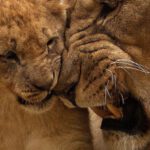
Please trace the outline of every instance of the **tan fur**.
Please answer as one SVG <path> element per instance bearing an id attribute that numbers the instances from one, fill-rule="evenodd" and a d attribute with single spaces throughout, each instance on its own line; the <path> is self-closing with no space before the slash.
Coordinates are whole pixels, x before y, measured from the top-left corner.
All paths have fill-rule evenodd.
<path id="1" fill-rule="evenodd" d="M 67 33 L 67 45 L 69 48 L 69 52 L 64 53 L 64 66 L 62 72 L 60 83 L 63 83 L 64 87 L 63 88 L 75 83 L 79 82 L 76 89 L 76 104 L 81 107 L 86 107 L 106 105 L 109 100 L 109 95 L 107 90 L 107 99 L 105 91 L 106 86 L 112 96 L 116 85 L 112 81 L 112 74 L 114 74 L 117 80 L 116 86 L 118 91 L 121 93 L 128 92 L 132 93 L 136 98 L 140 100 L 144 108 L 148 118 L 150 119 L 150 109 L 149 105 L 150 95 L 150 49 L 150 30 L 149 26 L 150 22 L 150 13 L 149 8 L 150 4 L 149 0 L 144 1 L 140 0 L 129 0 L 120 2 L 116 0 L 93 0 L 89 1 L 81 0 L 77 0 L 73 6 L 74 6 L 71 11 L 70 27 Z M 120 150 L 124 149 L 133 150 L 140 150 L 149 149 L 146 144 L 150 143 L 150 137 L 149 130 L 147 133 L 140 135 L 130 136 L 124 133 L 116 132 L 103 132 L 105 141 L 108 147 L 107 150 Z M 101 17 L 103 10 L 103 2 L 115 9 L 111 13 L 107 14 L 106 17 Z M 140 68 L 131 64 L 131 61 L 140 64 L 141 70 L 135 70 Z M 129 66 L 125 63 L 130 63 Z M 127 67 L 131 67 L 133 68 L 125 68 Z"/>
<path id="2" fill-rule="evenodd" d="M 56 96 L 51 99 L 53 101 L 51 105 L 51 109 L 43 113 L 32 113 L 24 110 L 20 106 L 16 100 L 16 97 L 12 94 L 10 92 L 6 87 L 0 86 L 1 103 L 0 108 L 0 147 L 1 150 L 31 150 L 70 150 L 70 148 L 73 150 L 80 150 L 87 149 L 91 150 L 92 147 L 89 128 L 87 123 L 88 121 L 88 114 L 86 110 L 71 110 L 65 107 Z"/>
<path id="3" fill-rule="evenodd" d="M 61 58 L 61 54 L 64 48 L 63 38 L 66 16 L 66 6 L 59 5 L 59 1 L 33 0 L 0 0 L 0 150 L 71 150 L 92 150 L 91 137 L 88 122 L 88 114 L 87 110 L 74 109 L 70 109 L 63 105 L 59 98 L 55 96 L 49 95 L 52 98 L 46 98 L 57 83 L 57 79 L 59 75 Z M 48 40 L 52 39 L 52 41 Z"/>

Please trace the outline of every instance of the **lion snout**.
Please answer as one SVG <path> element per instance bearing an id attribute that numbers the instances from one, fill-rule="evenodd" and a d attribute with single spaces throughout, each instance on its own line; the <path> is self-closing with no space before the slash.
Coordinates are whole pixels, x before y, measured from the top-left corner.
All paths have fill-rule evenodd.
<path id="1" fill-rule="evenodd" d="M 45 74 L 47 73 L 43 74 L 38 74 L 36 73 L 32 76 L 36 76 L 31 80 L 32 85 L 38 89 L 42 91 L 49 91 L 53 83 L 54 78 L 53 73 L 51 73 L 48 75 Z"/>

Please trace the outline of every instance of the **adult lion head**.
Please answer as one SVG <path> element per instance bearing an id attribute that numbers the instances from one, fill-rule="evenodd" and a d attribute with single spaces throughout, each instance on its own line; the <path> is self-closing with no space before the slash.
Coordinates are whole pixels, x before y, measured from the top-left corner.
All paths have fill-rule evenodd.
<path id="1" fill-rule="evenodd" d="M 31 107 L 38 108 L 44 108 L 48 102 L 51 95 L 51 91 L 56 85 L 60 69 L 61 61 L 61 54 L 64 48 L 63 41 L 63 37 L 66 17 L 65 8 L 59 1 L 49 1 L 23 0 L 17 1 L 1 0 L 0 13 L 0 84 L 6 86 L 16 97 L 19 103 L 27 108 Z"/>
<path id="2" fill-rule="evenodd" d="M 115 146 L 108 149 L 121 149 L 122 143 L 125 139 L 127 143 L 126 145 L 127 149 L 131 149 L 131 142 L 133 142 L 134 148 L 132 149 L 144 149 L 150 141 L 149 140 L 150 133 L 149 135 L 150 106 L 149 108 L 150 100 L 150 49 L 150 30 L 149 26 L 150 22 L 150 13 L 149 9 L 150 5 L 150 0 L 141 1 L 143 0 L 76 0 L 70 12 L 67 36 L 67 46 L 69 47 L 69 51 L 64 53 L 64 64 L 60 81 L 66 88 L 67 97 L 70 97 L 73 103 L 80 107 L 87 107 L 100 106 L 105 109 L 99 112 L 105 118 L 102 125 L 103 129 L 114 131 L 118 130 L 124 132 L 115 132 L 117 139 L 115 142 L 111 137 L 110 132 L 106 131 L 107 142 L 113 140 L 113 145 Z"/>

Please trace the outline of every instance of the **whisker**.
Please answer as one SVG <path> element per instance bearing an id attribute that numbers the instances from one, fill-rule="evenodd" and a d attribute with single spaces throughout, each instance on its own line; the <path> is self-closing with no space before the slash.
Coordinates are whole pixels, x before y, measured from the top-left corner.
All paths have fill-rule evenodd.
<path id="1" fill-rule="evenodd" d="M 122 104 L 125 104 L 125 100 L 122 93 L 119 91 L 120 97 L 121 95 Z"/>
<path id="2" fill-rule="evenodd" d="M 111 74 L 112 84 L 114 84 L 114 75 L 112 71 L 108 69 L 105 70 L 107 71 Z"/>
<path id="3" fill-rule="evenodd" d="M 125 59 L 120 59 L 116 60 L 118 61 L 122 62 L 120 61 L 124 62 L 128 62 L 136 65 L 141 67 L 142 68 L 148 69 L 148 68 L 142 65 L 131 60 Z"/>
<path id="4" fill-rule="evenodd" d="M 116 60 L 116 61 L 111 63 L 111 65 L 114 64 L 118 64 L 122 65 L 120 64 L 126 65 L 130 65 L 128 66 L 126 67 L 132 67 L 140 70 L 147 74 L 150 73 L 150 72 L 148 68 L 143 66 L 143 65 L 137 63 L 131 60 L 121 59 L 120 59 Z"/>
<path id="5" fill-rule="evenodd" d="M 112 64 L 117 64 L 122 65 L 120 64 L 126 65 L 130 65 L 128 66 L 124 66 L 127 67 L 134 68 L 136 71 L 136 69 L 144 73 L 149 74 L 150 72 L 144 68 L 142 68 L 139 64 L 138 66 L 129 62 L 122 62 L 124 61 L 120 62 L 122 61 L 118 62 L 120 61 L 116 62 L 118 61 L 111 63 Z M 131 60 L 131 62 L 132 62 L 132 61 Z"/>
<path id="6" fill-rule="evenodd" d="M 104 89 L 105 94 L 104 105 L 108 104 L 107 103 L 107 95 L 106 86 Z"/>
<path id="7" fill-rule="evenodd" d="M 126 65 L 135 66 L 135 64 L 133 64 L 129 62 L 117 61 L 112 63 L 113 64 L 121 64 Z M 137 67 L 138 66 L 136 66 L 136 67 Z"/>
<path id="8" fill-rule="evenodd" d="M 111 98 L 111 95 L 108 89 L 108 86 L 109 82 L 108 80 L 106 87 L 105 86 L 106 90 L 106 91 L 109 97 Z"/>
<path id="9" fill-rule="evenodd" d="M 147 72 L 137 68 L 129 67 L 125 66 L 127 67 L 122 67 L 124 68 L 132 70 L 134 70 L 145 73 L 145 74 L 149 74 L 150 72 Z M 119 68 L 123 68 L 121 67 L 116 67 Z"/>
<path id="10" fill-rule="evenodd" d="M 143 68 L 136 66 L 133 64 L 126 62 L 115 62 L 111 64 L 119 64 L 120 66 L 124 65 L 126 67 L 130 67 L 142 70 L 143 71 L 147 71 L 143 69 L 145 68 Z"/>
<path id="11" fill-rule="evenodd" d="M 109 81 L 108 81 L 104 88 L 105 95 L 104 104 L 105 105 L 107 105 L 107 95 L 108 95 L 110 99 L 111 97 L 111 95 L 108 89 L 108 87 Z"/>
<path id="12" fill-rule="evenodd" d="M 146 69 L 140 66 L 134 65 L 136 64 L 131 64 L 127 62 L 126 61 L 127 66 L 128 64 L 130 68 L 131 67 L 139 69 L 143 71 L 148 72 Z"/>

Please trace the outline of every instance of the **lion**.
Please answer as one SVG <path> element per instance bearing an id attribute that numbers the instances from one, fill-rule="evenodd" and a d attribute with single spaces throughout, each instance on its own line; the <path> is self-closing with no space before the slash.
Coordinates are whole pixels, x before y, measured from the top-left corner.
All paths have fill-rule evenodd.
<path id="1" fill-rule="evenodd" d="M 150 4 L 149 0 L 142 1 L 142 0 L 77 0 L 72 2 L 72 7 L 69 12 L 68 21 L 68 30 L 66 34 L 66 46 L 68 46 L 68 51 L 64 52 L 64 60 L 59 83 L 64 85 L 63 88 L 58 85 L 58 90 L 68 89 L 66 92 L 66 96 L 74 106 L 81 107 L 91 107 L 97 114 L 103 118 L 101 128 L 103 131 L 103 136 L 106 147 L 106 150 L 121 150 L 125 149 L 130 150 L 146 150 L 150 149 L 150 100 L 150 50 L 150 30 L 149 26 L 150 22 L 150 13 L 149 8 Z"/>
<path id="2" fill-rule="evenodd" d="M 52 1 L 42 0 L 0 0 L 0 98 L 0 150 L 71 150 L 92 150 L 93 148 L 91 140 L 91 135 L 88 123 L 88 113 L 86 109 L 69 109 L 62 103 L 59 97 L 52 92 L 58 82 L 61 66 L 61 56 L 64 49 L 64 33 L 66 25 L 66 16 L 67 6 L 62 1 L 50 0 Z"/>

